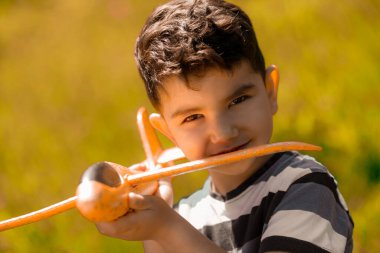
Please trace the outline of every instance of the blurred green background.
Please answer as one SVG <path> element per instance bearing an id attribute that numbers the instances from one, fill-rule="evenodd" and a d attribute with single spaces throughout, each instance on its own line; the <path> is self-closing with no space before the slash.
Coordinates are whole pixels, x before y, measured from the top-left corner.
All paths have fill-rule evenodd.
<path id="1" fill-rule="evenodd" d="M 134 42 L 147 16 L 161 1 L 113 0 L 67 0 L 63 1 L 45 0 L 0 0 L 0 221 L 44 207 L 73 195 L 82 172 L 94 162 L 106 160 L 126 165 L 141 161 L 144 157 L 135 122 L 137 108 L 145 105 L 152 112 L 136 69 L 133 56 Z M 280 97 L 280 109 L 275 118 L 275 133 L 273 141 L 300 140 L 323 146 L 324 152 L 312 154 L 327 165 L 336 178 L 349 206 L 355 222 L 355 252 L 380 252 L 380 146 L 379 142 L 380 102 L 380 2 L 376 0 L 343 0 L 339 1 L 319 0 L 300 1 L 296 0 L 280 1 L 276 0 L 236 1 L 252 18 L 267 64 L 275 63 L 281 69 Z M 76 209 L 41 222 L 0 233 L 0 252 L 143 252 L 140 242 L 127 242 L 100 235 L 93 224 L 83 219 Z M 174 182 L 177 199 L 200 187 L 205 176 L 203 172 L 177 177 Z M 165 147 L 171 144 L 164 140 Z"/>

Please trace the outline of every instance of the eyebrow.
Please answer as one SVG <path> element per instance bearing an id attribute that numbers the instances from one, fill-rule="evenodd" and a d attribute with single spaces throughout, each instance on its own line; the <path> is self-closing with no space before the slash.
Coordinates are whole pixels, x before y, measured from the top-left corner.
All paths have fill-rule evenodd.
<path id="1" fill-rule="evenodd" d="M 225 101 L 229 101 L 247 92 L 248 91 L 252 90 L 256 88 L 256 85 L 253 83 L 247 83 L 242 85 L 234 91 L 233 92 L 232 94 L 225 98 Z"/>
<path id="2" fill-rule="evenodd" d="M 171 116 L 169 117 L 173 118 L 183 115 L 188 114 L 192 114 L 192 113 L 200 110 L 200 108 L 194 107 L 195 108 L 180 109 L 171 114 Z"/>
<path id="3" fill-rule="evenodd" d="M 247 83 L 242 85 L 234 91 L 233 92 L 233 93 L 229 95 L 223 100 L 228 101 L 229 101 L 238 96 L 241 95 L 250 90 L 252 90 L 256 88 L 256 85 L 252 83 Z M 173 118 L 183 115 L 187 114 L 191 114 L 200 110 L 200 108 L 196 107 L 191 107 L 193 108 L 179 109 L 171 114 L 170 117 Z"/>

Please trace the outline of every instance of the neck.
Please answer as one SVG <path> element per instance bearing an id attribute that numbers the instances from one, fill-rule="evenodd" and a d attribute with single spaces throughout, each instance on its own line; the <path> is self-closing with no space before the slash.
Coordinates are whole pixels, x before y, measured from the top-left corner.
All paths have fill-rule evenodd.
<path id="1" fill-rule="evenodd" d="M 227 172 L 223 173 L 222 171 L 227 170 L 232 165 L 226 165 L 221 168 L 210 169 L 209 174 L 211 178 L 211 186 L 212 191 L 225 196 L 229 192 L 235 189 L 253 174 L 260 168 L 270 159 L 271 155 L 260 157 L 253 159 L 249 159 L 245 161 L 241 161 L 235 164 L 235 166 L 240 166 L 236 168 L 242 167 L 246 166 L 248 168 L 240 173 Z"/>

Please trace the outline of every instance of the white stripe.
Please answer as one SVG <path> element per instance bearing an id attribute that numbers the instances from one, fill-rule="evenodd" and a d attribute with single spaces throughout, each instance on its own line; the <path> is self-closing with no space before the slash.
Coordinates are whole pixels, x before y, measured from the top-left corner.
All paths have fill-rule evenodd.
<path id="1" fill-rule="evenodd" d="M 211 226 L 223 222 L 234 220 L 243 215 L 250 214 L 252 207 L 259 206 L 263 198 L 267 196 L 270 192 L 275 193 L 279 191 L 286 191 L 293 182 L 307 174 L 311 173 L 310 169 L 288 167 L 276 176 L 272 176 L 266 181 L 262 181 L 249 187 L 241 194 L 237 197 L 229 201 L 225 202 L 217 200 L 209 196 L 205 196 L 203 191 L 197 193 L 189 199 L 181 202 L 179 212 L 184 218 L 191 222 L 195 228 L 199 229 L 206 225 Z M 191 205 L 195 203 L 196 203 L 192 209 Z M 232 209 L 228 207 L 232 205 Z"/>
<path id="2" fill-rule="evenodd" d="M 262 237 L 262 240 L 271 236 L 283 236 L 290 237 L 312 243 L 330 252 L 337 253 L 344 252 L 347 238 L 342 235 L 335 232 L 329 221 L 311 212 L 296 210 L 290 211 L 280 211 L 274 214 L 270 220 L 267 228 Z"/>
<path id="3" fill-rule="evenodd" d="M 279 174 L 278 175 L 269 177 L 267 181 L 262 181 L 258 184 L 254 184 L 249 187 L 241 194 L 237 197 L 227 202 L 227 205 L 236 205 L 237 200 L 242 208 L 238 210 L 234 209 L 235 213 L 230 213 L 230 215 L 233 219 L 237 218 L 241 215 L 248 214 L 251 212 L 252 207 L 259 206 L 263 199 L 270 193 L 276 193 L 280 191 L 287 191 L 291 184 L 295 181 L 304 176 L 312 172 L 310 169 L 298 168 L 294 168 L 288 167 Z"/>

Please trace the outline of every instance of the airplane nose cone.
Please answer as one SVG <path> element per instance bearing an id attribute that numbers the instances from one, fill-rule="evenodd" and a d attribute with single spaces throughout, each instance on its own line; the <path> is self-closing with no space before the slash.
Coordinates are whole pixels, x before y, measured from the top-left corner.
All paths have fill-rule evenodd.
<path id="1" fill-rule="evenodd" d="M 109 163 L 103 162 L 99 162 L 90 166 L 83 174 L 81 178 L 81 183 L 85 181 L 96 181 L 102 183 L 111 187 L 116 187 L 120 186 L 123 182 L 123 180 L 121 176 Z"/>

